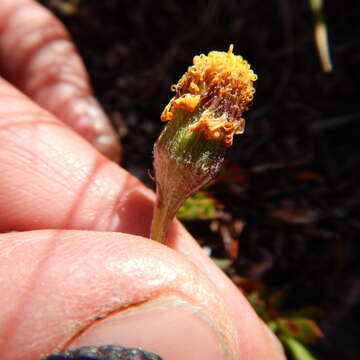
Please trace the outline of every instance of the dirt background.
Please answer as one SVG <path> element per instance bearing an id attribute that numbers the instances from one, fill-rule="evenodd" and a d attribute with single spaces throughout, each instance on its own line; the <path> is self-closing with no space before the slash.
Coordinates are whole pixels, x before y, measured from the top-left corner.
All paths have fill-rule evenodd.
<path id="1" fill-rule="evenodd" d="M 239 255 L 233 266 L 239 275 L 260 280 L 275 289 L 287 289 L 287 306 L 317 305 L 327 312 L 320 325 L 327 337 L 312 349 L 319 359 L 356 360 L 360 358 L 360 280 L 359 276 L 360 192 L 360 111 L 359 107 L 360 85 L 360 23 L 356 15 L 357 1 L 325 1 L 324 16 L 328 26 L 334 71 L 328 75 L 322 72 L 313 39 L 313 18 L 306 1 L 216 0 L 184 2 L 172 0 L 155 1 L 101 0 L 42 0 L 64 22 L 71 33 L 87 66 L 97 96 L 118 128 L 124 148 L 123 166 L 153 187 L 147 171 L 152 168 L 152 146 L 162 127 L 158 117 L 171 96 L 169 88 L 180 77 L 195 55 L 213 50 L 226 50 L 232 42 L 236 51 L 249 61 L 258 77 L 254 107 L 246 115 L 247 124 L 245 135 L 237 137 L 228 157 L 230 163 L 236 163 L 243 173 L 238 183 L 219 184 L 211 189 L 213 197 L 223 204 L 226 225 L 231 228 L 236 222 L 246 224 L 242 232 L 234 235 L 239 245 Z M 220 235 L 210 231 L 208 222 L 196 222 L 187 225 L 194 236 L 203 242 L 211 242 Z M 212 245 L 215 256 L 226 257 L 221 245 Z"/>

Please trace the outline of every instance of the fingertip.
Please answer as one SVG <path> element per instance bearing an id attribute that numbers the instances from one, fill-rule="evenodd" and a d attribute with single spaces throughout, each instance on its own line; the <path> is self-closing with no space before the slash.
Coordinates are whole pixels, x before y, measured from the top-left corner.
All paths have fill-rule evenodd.
<path id="1" fill-rule="evenodd" d="M 188 343 L 211 359 L 237 360 L 239 351 L 237 333 L 224 301 L 211 282 L 192 265 L 172 250 L 151 240 L 125 234 L 77 231 L 34 231 L 1 235 L 0 249 L 1 269 L 6 276 L 0 284 L 0 290 L 6 293 L 10 289 L 15 290 L 11 301 L 3 298 L 1 303 L 3 320 L 0 325 L 0 351 L 5 352 L 4 360 L 17 358 L 38 359 L 40 355 L 91 342 L 116 342 L 120 345 L 150 346 L 153 340 L 158 350 L 181 354 L 182 348 Z M 15 253 L 19 262 L 18 267 L 10 266 Z M 37 259 L 32 259 L 31 250 L 35 245 Z M 192 349 L 190 345 L 185 353 L 190 354 Z M 220 355 L 216 358 L 211 357 L 212 352 Z"/>
<path id="2" fill-rule="evenodd" d="M 178 296 L 166 296 L 123 310 L 105 319 L 99 321 L 83 333 L 68 346 L 70 348 L 88 345 L 95 345 L 110 344 L 129 347 L 139 347 L 158 354 L 165 359 L 179 360 L 195 358 L 199 360 L 206 360 L 235 359 L 229 350 L 222 346 L 222 339 L 206 312 Z"/>

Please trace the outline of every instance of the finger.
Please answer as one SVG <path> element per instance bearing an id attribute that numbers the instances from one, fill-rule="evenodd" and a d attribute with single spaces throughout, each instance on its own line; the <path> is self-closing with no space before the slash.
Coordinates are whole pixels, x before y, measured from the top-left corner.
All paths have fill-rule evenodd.
<path id="1" fill-rule="evenodd" d="M 212 283 L 195 267 L 169 248 L 147 239 L 123 234 L 76 231 L 44 231 L 37 231 L 0 235 L 0 289 L 2 296 L 0 300 L 2 317 L 0 324 L 0 349 L 3 359 L 37 359 L 52 352 L 84 345 L 101 345 L 108 344 L 139 347 L 157 353 L 165 359 L 179 360 L 193 358 L 211 360 L 239 360 L 238 335 L 226 305 Z"/>
<path id="2" fill-rule="evenodd" d="M 16 89 L 0 78 L 0 208 L 3 212 L 0 221 L 0 231 L 37 229 L 44 228 L 67 228 L 105 230 L 118 230 L 120 216 L 118 214 L 119 196 L 136 182 L 132 177 L 114 163 L 102 156 L 90 144 L 53 116 L 32 102 Z"/>
<path id="3" fill-rule="evenodd" d="M 76 134 L 31 102 L 9 85 L 0 81 L 0 160 L 0 209 L 2 216 L 0 222 L 0 231 L 41 229 L 46 228 L 88 229 L 106 231 L 119 231 L 148 237 L 155 195 L 124 170 L 101 156 L 87 143 Z M 169 235 L 169 245 L 185 256 L 210 278 L 226 299 L 237 322 L 241 344 L 245 348 L 254 346 L 249 334 L 250 328 L 260 336 L 265 336 L 265 329 L 244 298 L 231 282 L 211 261 L 197 244 L 176 222 Z M 263 351 L 269 351 L 259 346 L 259 360 Z"/>
<path id="4" fill-rule="evenodd" d="M 102 153 L 114 160 L 118 160 L 120 155 L 120 148 L 118 140 L 107 117 L 93 96 L 85 68 L 64 26 L 47 10 L 32 0 L 1 0 L 0 9 L 0 69 L 5 77 L 41 105 L 69 125 L 96 147 Z"/>

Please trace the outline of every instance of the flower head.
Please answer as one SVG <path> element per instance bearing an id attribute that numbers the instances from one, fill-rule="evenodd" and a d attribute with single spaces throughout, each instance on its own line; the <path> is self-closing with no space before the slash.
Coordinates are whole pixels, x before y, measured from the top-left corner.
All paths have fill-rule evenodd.
<path id="1" fill-rule="evenodd" d="M 206 139 L 222 140 L 225 146 L 231 146 L 234 134 L 242 133 L 244 129 L 244 120 L 241 116 L 248 108 L 253 99 L 255 91 L 253 83 L 258 78 L 251 69 L 249 64 L 240 56 L 233 54 L 233 45 L 230 45 L 228 52 L 211 51 L 208 56 L 202 55 L 194 57 L 193 64 L 177 83 L 170 88 L 176 93 L 164 110 L 161 116 L 161 121 L 171 121 L 174 117 L 177 109 L 184 109 L 192 113 L 199 109 L 201 114 L 197 122 L 191 125 L 191 130 L 202 132 Z"/>
<path id="2" fill-rule="evenodd" d="M 161 121 L 167 121 L 166 125 L 154 146 L 154 163 L 157 192 L 157 198 L 152 225 L 151 238 L 165 243 L 167 230 L 177 210 L 181 206 L 185 199 L 215 178 L 221 168 L 225 158 L 226 149 L 232 145 L 234 134 L 242 133 L 244 129 L 244 121 L 242 115 L 252 101 L 255 90 L 253 84 L 257 77 L 250 68 L 249 64 L 241 57 L 233 54 L 232 44 L 227 52 L 211 51 L 207 56 L 203 55 L 194 57 L 193 63 L 177 84 L 172 86 L 172 90 L 176 93 L 164 110 L 161 116 Z"/>

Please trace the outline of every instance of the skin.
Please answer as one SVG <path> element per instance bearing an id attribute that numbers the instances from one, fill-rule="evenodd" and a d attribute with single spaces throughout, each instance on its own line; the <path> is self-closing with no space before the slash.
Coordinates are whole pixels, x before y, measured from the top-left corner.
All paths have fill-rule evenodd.
<path id="1" fill-rule="evenodd" d="M 222 358 L 267 360 L 284 359 L 281 348 L 254 312 L 238 289 L 212 262 L 194 240 L 178 222 L 173 223 L 167 246 L 148 240 L 154 198 L 154 194 L 130 174 L 111 160 L 119 159 L 121 152 L 109 122 L 93 97 L 85 69 L 65 29 L 52 14 L 33 1 L 27 0 L 0 0 L 0 123 L 0 289 L 1 293 L 0 350 L 2 359 L 37 359 L 56 350 L 88 343 L 86 335 L 94 325 L 122 312 L 129 307 L 140 308 L 159 299 L 174 297 L 197 307 L 203 318 L 210 319 L 212 330 L 219 335 L 215 340 L 203 340 L 219 342 L 229 352 Z M 107 341 L 106 332 L 96 339 Z"/>

